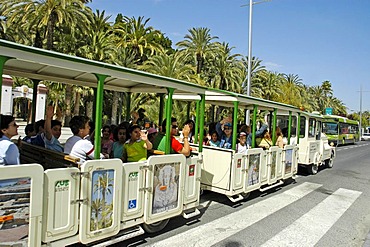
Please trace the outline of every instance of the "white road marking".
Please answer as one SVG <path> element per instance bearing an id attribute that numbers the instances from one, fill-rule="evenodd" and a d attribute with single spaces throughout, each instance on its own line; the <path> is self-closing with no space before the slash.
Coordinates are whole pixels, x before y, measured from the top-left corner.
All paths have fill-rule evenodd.
<path id="1" fill-rule="evenodd" d="M 262 245 L 263 247 L 276 246 L 314 246 L 345 212 L 363 192 L 361 192 L 340 188 L 300 218 Z"/>
<path id="2" fill-rule="evenodd" d="M 307 195 L 323 185 L 320 184 L 306 182 L 282 193 L 259 202 L 231 214 L 197 227 L 164 240 L 160 241 L 149 246 L 198 246 L 204 247 L 213 245 L 252 225 L 270 215 Z"/>

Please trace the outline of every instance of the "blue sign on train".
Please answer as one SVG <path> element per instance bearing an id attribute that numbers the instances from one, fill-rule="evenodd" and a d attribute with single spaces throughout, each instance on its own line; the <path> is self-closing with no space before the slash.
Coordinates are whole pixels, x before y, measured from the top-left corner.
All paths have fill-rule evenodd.
<path id="1" fill-rule="evenodd" d="M 135 198 L 134 200 L 129 200 L 128 206 L 128 210 L 129 209 L 137 208 L 136 207 L 137 202 Z"/>
<path id="2" fill-rule="evenodd" d="M 328 115 L 332 115 L 333 113 L 333 108 L 325 108 L 325 114 Z"/>

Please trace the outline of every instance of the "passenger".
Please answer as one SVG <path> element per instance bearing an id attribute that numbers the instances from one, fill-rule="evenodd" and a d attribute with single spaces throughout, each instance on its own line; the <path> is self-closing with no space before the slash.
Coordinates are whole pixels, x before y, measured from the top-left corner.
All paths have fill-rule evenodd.
<path id="1" fill-rule="evenodd" d="M 189 135 L 188 138 L 189 143 L 193 143 L 194 142 L 193 138 L 194 140 L 194 130 L 195 124 L 193 120 L 190 119 L 188 120 L 184 123 L 184 125 L 188 125 L 190 129 Z M 184 137 L 183 133 L 181 133 L 179 142 L 183 142 Z"/>
<path id="2" fill-rule="evenodd" d="M 89 131 L 89 135 L 86 137 L 84 138 L 88 140 L 93 144 L 94 144 L 94 139 L 95 129 L 95 125 L 93 121 L 89 121 L 90 130 Z"/>
<path id="3" fill-rule="evenodd" d="M 273 144 L 271 138 L 271 137 L 268 130 L 265 130 L 265 131 L 262 138 L 261 139 L 260 144 L 259 142 L 258 147 L 265 149 L 263 150 L 268 150 Z"/>
<path id="4" fill-rule="evenodd" d="M 111 154 L 113 145 L 113 141 L 110 139 L 111 133 L 111 129 L 109 125 L 105 125 L 102 129 L 101 147 L 101 151 L 105 156 L 108 155 L 108 156 Z"/>
<path id="5" fill-rule="evenodd" d="M 36 122 L 35 123 L 35 128 L 34 128 L 37 133 L 35 137 L 36 138 L 32 138 L 31 143 L 31 144 L 39 146 L 44 148 L 45 147 L 45 143 L 41 134 L 42 134 L 46 131 L 44 129 L 45 123 L 45 119 L 44 121 L 43 119 Z"/>
<path id="6" fill-rule="evenodd" d="M 27 124 L 25 128 L 25 132 L 26 136 L 21 140 L 28 143 L 31 143 L 32 142 L 32 138 L 34 138 L 36 134 L 36 133 L 34 129 L 34 124 Z"/>
<path id="7" fill-rule="evenodd" d="M 48 106 L 46 112 L 45 128 L 44 129 L 45 132 L 41 134 L 43 138 L 43 140 L 45 144 L 45 148 L 56 151 L 61 152 L 63 152 L 63 147 L 58 140 L 61 135 L 61 122 L 57 120 L 52 120 L 52 119 L 54 115 L 54 107 L 52 106 Z"/>
<path id="8" fill-rule="evenodd" d="M 248 148 L 247 145 L 246 140 L 247 142 L 247 134 L 245 132 L 241 132 L 239 135 L 239 143 L 237 145 L 237 149 L 236 147 L 237 153 L 247 154 L 246 153 Z"/>
<path id="9" fill-rule="evenodd" d="M 147 134 L 142 131 L 141 130 L 140 126 L 136 125 L 132 125 L 129 129 L 130 139 L 125 142 L 123 149 L 123 156 L 122 160 L 124 161 L 131 162 L 135 162 L 145 160 L 147 159 L 147 150 L 153 149 L 152 148 L 152 144 L 147 138 Z"/>
<path id="10" fill-rule="evenodd" d="M 158 134 L 158 133 L 157 129 L 153 128 L 149 128 L 147 132 L 148 137 L 149 141 L 153 144 L 153 142 L 155 138 Z"/>
<path id="11" fill-rule="evenodd" d="M 113 142 L 118 141 L 114 139 L 114 134 L 113 134 L 115 129 L 119 126 L 113 124 L 111 125 L 110 126 L 110 134 L 109 139 L 113 141 Z"/>
<path id="12" fill-rule="evenodd" d="M 15 165 L 20 164 L 19 156 L 19 152 L 18 148 L 10 139 L 14 136 L 18 135 L 18 131 L 17 131 L 19 126 L 17 125 L 13 116 L 9 115 L 2 115 L 1 113 L 0 118 L 1 125 L 0 138 L 0 165 Z"/>
<path id="13" fill-rule="evenodd" d="M 220 147 L 220 143 L 218 133 L 215 131 L 213 131 L 211 135 L 211 138 L 206 145 L 208 146 L 219 147 Z"/>
<path id="14" fill-rule="evenodd" d="M 71 130 L 74 135 L 68 138 L 64 146 L 64 153 L 69 154 L 70 154 L 71 151 L 75 143 L 83 138 L 90 141 L 92 144 L 93 142 L 93 133 L 91 133 L 91 125 L 94 126 L 93 122 L 88 120 L 90 119 L 89 118 L 85 116 L 74 116 L 70 121 L 69 125 Z M 87 129 L 86 125 L 87 123 L 88 127 Z M 85 129 L 87 130 L 89 131 L 85 131 Z"/>
<path id="15" fill-rule="evenodd" d="M 69 155 L 80 159 L 80 163 L 84 163 L 88 159 L 94 159 L 94 147 L 90 140 L 84 139 L 89 135 L 90 129 L 89 122 L 89 118 L 84 116 L 74 116 L 70 122 L 70 127 L 74 135 L 68 139 L 65 145 L 65 153 L 71 148 Z M 100 159 L 107 158 L 109 157 L 104 155 L 100 153 Z"/>
<path id="16" fill-rule="evenodd" d="M 153 150 L 157 150 L 160 143 L 164 137 L 165 136 L 165 132 L 161 130 L 164 128 L 161 127 L 159 132 L 158 132 L 154 138 L 153 143 L 152 141 L 153 146 Z"/>
<path id="17" fill-rule="evenodd" d="M 267 130 L 268 126 L 267 124 L 262 124 L 261 128 L 256 131 L 255 133 L 255 137 L 258 138 L 262 136 L 263 136 L 264 132 Z M 251 129 L 248 125 L 247 127 L 247 133 L 246 131 L 247 137 L 247 147 L 250 148 L 252 147 L 252 134 Z"/>
<path id="18" fill-rule="evenodd" d="M 183 132 L 184 138 L 184 142 L 183 146 L 178 140 L 176 140 L 174 136 L 178 134 L 178 127 L 176 118 L 171 118 L 171 129 L 170 133 L 171 147 L 171 153 L 178 153 L 186 155 L 184 156 L 189 156 L 191 151 L 188 139 L 188 135 L 190 131 L 189 125 L 185 125 L 182 132 Z M 165 136 L 163 136 L 158 146 L 158 150 L 163 151 L 165 151 L 166 144 L 166 140 Z M 162 123 L 162 129 L 165 134 L 166 128 L 166 118 Z"/>
<path id="19" fill-rule="evenodd" d="M 146 117 L 145 113 L 145 109 L 141 108 L 138 108 L 140 109 L 136 112 L 137 111 L 133 111 L 131 114 L 132 119 L 131 124 L 133 125 L 137 125 L 141 127 L 145 127 L 143 128 L 148 129 L 150 128 L 150 122 L 148 118 Z"/>
<path id="20" fill-rule="evenodd" d="M 218 134 L 220 137 L 220 147 L 222 148 L 231 149 L 232 147 L 232 130 L 231 117 L 228 117 L 219 122 L 216 126 L 216 130 Z"/>
<path id="21" fill-rule="evenodd" d="M 118 125 L 114 132 L 114 139 L 115 139 L 119 140 L 113 143 L 113 144 L 111 156 L 113 158 L 122 158 L 123 156 L 123 147 L 126 141 L 127 130 L 125 126 L 120 124 L 121 125 Z"/>
<path id="22" fill-rule="evenodd" d="M 284 145 L 283 140 L 283 134 L 280 128 L 281 127 L 276 127 L 276 140 L 275 145 L 281 148 L 283 148 Z"/>

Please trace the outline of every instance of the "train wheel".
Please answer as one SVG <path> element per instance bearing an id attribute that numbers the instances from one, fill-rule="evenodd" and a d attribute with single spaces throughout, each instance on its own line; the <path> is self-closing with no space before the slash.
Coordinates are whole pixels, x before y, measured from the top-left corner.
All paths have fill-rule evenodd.
<path id="1" fill-rule="evenodd" d="M 169 221 L 169 219 L 167 219 L 151 224 L 145 224 L 144 222 L 143 227 L 143 229 L 148 233 L 153 233 L 163 230 L 168 223 Z"/>
<path id="2" fill-rule="evenodd" d="M 318 165 L 317 164 L 313 164 L 309 166 L 308 165 L 308 170 L 310 174 L 315 175 L 317 174 L 318 170 Z"/>
<path id="3" fill-rule="evenodd" d="M 250 192 L 246 193 L 241 193 L 241 195 L 242 195 L 244 199 L 246 199 L 250 196 Z"/>

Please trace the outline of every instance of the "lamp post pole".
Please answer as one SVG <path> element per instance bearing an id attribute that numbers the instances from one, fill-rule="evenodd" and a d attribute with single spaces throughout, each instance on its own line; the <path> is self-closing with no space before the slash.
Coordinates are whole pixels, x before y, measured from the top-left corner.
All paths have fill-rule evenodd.
<path id="1" fill-rule="evenodd" d="M 249 21 L 248 48 L 248 62 L 247 84 L 247 96 L 250 96 L 251 80 L 252 60 L 252 21 L 253 5 L 265 2 L 268 2 L 272 0 L 264 0 L 257 2 L 253 2 L 253 0 L 250 0 L 249 3 L 250 4 L 242 5 L 241 7 L 247 6 L 249 5 Z M 250 125 L 250 110 L 247 110 L 246 113 L 246 124 L 249 125 Z M 245 85 L 244 83 L 243 88 L 245 91 Z"/>

